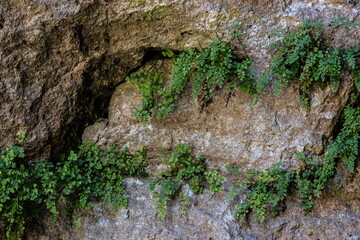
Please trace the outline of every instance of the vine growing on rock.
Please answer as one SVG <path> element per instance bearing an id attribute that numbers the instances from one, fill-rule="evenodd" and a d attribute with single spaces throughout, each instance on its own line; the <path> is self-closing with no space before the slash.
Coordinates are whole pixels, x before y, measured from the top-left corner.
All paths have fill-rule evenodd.
<path id="1" fill-rule="evenodd" d="M 342 161 L 346 166 L 350 172 L 354 173 L 356 161 L 359 159 L 360 129 L 360 107 L 356 107 L 346 106 L 344 113 L 344 121 L 343 126 L 339 134 L 329 145 L 326 153 L 322 158 L 307 156 L 303 153 L 298 153 L 298 157 L 304 164 L 295 170 L 286 170 L 282 168 L 280 164 L 275 164 L 269 169 L 262 171 L 250 169 L 245 174 L 244 180 L 239 180 L 236 185 L 238 186 L 232 190 L 231 196 L 232 198 L 241 190 L 245 191 L 247 198 L 242 204 L 237 205 L 234 215 L 234 220 L 243 220 L 248 216 L 250 212 L 254 212 L 254 216 L 261 222 L 265 221 L 265 216 L 268 209 L 270 209 L 273 215 L 277 215 L 280 211 L 285 209 L 285 201 L 287 196 L 294 191 L 298 191 L 302 200 L 301 205 L 306 216 L 314 207 L 314 199 L 322 194 L 327 183 L 329 183 L 335 174 L 338 160 Z"/>
<path id="2" fill-rule="evenodd" d="M 59 195 L 56 189 L 57 183 L 56 178 L 51 170 L 54 166 L 50 163 L 37 161 L 29 164 L 24 163 L 25 154 L 23 148 L 16 146 L 10 146 L 1 151 L 0 174 L 0 215 L 5 223 L 6 231 L 4 238 L 7 239 L 20 239 L 21 235 L 25 228 L 26 221 L 28 217 L 33 217 L 34 211 L 40 207 L 38 206 L 44 206 L 56 217 L 58 212 L 55 206 L 55 202 Z"/>
<path id="3" fill-rule="evenodd" d="M 205 158 L 201 156 L 191 156 L 191 149 L 185 145 L 177 145 L 171 153 L 170 157 L 163 161 L 163 164 L 169 165 L 169 169 L 159 174 L 159 178 L 150 181 L 150 190 L 154 191 L 155 205 L 158 212 L 161 218 L 165 219 L 166 216 L 168 203 L 172 200 L 179 194 L 180 194 L 183 200 L 189 205 L 189 199 L 185 195 L 180 193 L 181 188 L 184 184 L 188 184 L 193 192 L 198 194 L 202 192 L 206 184 L 208 184 L 211 192 L 219 192 L 225 188 L 221 185 L 226 179 L 219 175 L 217 171 L 213 171 L 207 170 Z M 155 192 L 156 186 L 160 186 L 160 190 Z"/>
<path id="4" fill-rule="evenodd" d="M 331 84 L 335 92 L 338 88 L 342 75 L 343 69 L 349 69 L 359 78 L 359 68 L 356 64 L 356 59 L 360 54 L 359 47 L 347 49 L 337 49 L 325 45 L 322 35 L 322 23 L 302 21 L 300 30 L 283 36 L 282 39 L 269 46 L 277 53 L 266 73 L 260 79 L 258 83 L 258 88 L 261 92 L 269 83 L 274 82 L 275 86 L 275 95 L 279 95 L 283 87 L 291 81 L 298 80 L 300 84 L 299 91 L 299 97 L 301 105 L 305 109 L 309 108 L 309 104 L 311 89 L 316 85 L 322 88 Z"/>
<path id="5" fill-rule="evenodd" d="M 143 174 L 147 165 L 147 153 L 144 147 L 140 148 L 134 155 L 130 153 L 128 149 L 121 150 L 114 145 L 101 149 L 98 145 L 88 142 L 80 146 L 77 152 L 71 151 L 68 157 L 57 164 L 56 174 L 58 178 L 62 195 L 67 197 L 76 209 L 91 209 L 93 204 L 92 199 L 101 202 L 106 207 L 113 208 L 120 207 L 126 207 L 127 201 L 123 184 L 123 177 Z"/>
<path id="6" fill-rule="evenodd" d="M 163 52 L 163 56 L 174 61 L 170 78 L 165 81 L 157 69 L 140 70 L 130 75 L 126 80 L 137 83 L 142 96 L 142 106 L 135 111 L 135 119 L 147 121 L 154 117 L 165 118 L 173 109 L 187 86 L 191 86 L 194 98 L 203 106 L 209 103 L 218 90 L 225 89 L 231 91 L 236 88 L 240 91 L 256 97 L 271 81 L 275 84 L 275 94 L 279 94 L 282 88 L 291 81 L 297 80 L 300 84 L 300 102 L 305 109 L 309 107 L 311 91 L 314 86 L 324 87 L 330 85 L 336 90 L 339 86 L 343 71 L 347 70 L 353 74 L 355 87 L 360 93 L 360 70 L 359 66 L 360 46 L 346 49 L 336 49 L 325 45 L 322 35 L 322 24 L 303 21 L 299 31 L 286 35 L 272 46 L 276 54 L 267 73 L 263 76 L 256 87 L 251 69 L 252 60 L 248 58 L 240 59 L 234 54 L 234 47 L 221 40 L 214 40 L 204 48 L 196 49 L 188 49 L 178 55 L 168 49 Z M 124 183 L 124 176 L 146 175 L 147 157 L 146 149 L 142 148 L 132 155 L 127 148 L 121 150 L 113 145 L 106 149 L 91 143 L 85 143 L 55 164 L 43 160 L 30 161 L 26 158 L 24 150 L 21 146 L 10 146 L 1 151 L 0 174 L 0 217 L 6 228 L 5 239 L 19 239 L 29 221 L 35 218 L 41 209 L 46 209 L 52 214 L 54 222 L 59 214 L 57 207 L 59 200 L 69 201 L 74 209 L 91 209 L 94 201 L 101 201 L 104 206 L 112 208 L 127 206 Z M 252 212 L 259 221 L 263 222 L 269 209 L 275 216 L 285 209 L 285 201 L 289 194 L 298 191 L 305 216 L 314 208 L 314 199 L 322 194 L 326 185 L 335 175 L 338 162 L 342 162 L 351 173 L 355 172 L 356 162 L 359 158 L 360 107 L 347 106 L 344 111 L 343 127 L 334 140 L 330 143 L 324 156 L 316 157 L 299 152 L 298 157 L 303 164 L 295 170 L 286 170 L 279 163 L 264 171 L 250 170 L 244 174 L 244 179 L 237 182 L 237 187 L 232 192 L 233 196 L 242 189 L 248 197 L 235 211 L 235 219 L 244 219 Z M 154 191 L 155 205 L 161 218 L 165 219 L 169 202 L 179 196 L 187 207 L 191 204 L 189 197 L 180 191 L 183 185 L 188 184 L 193 193 L 201 193 L 207 185 L 212 193 L 222 191 L 225 179 L 215 171 L 207 170 L 205 157 L 199 156 L 192 156 L 190 148 L 179 144 L 164 162 L 170 168 L 160 174 L 158 178 L 150 182 L 150 189 Z M 352 27 L 354 23 L 341 19 L 337 19 L 330 23 L 336 27 L 341 26 Z M 23 143 L 26 139 L 23 132 L 17 140 Z M 234 31 L 232 37 L 238 37 L 242 31 Z M 230 168 L 237 171 L 235 167 Z"/>
<path id="7" fill-rule="evenodd" d="M 153 115 L 156 107 L 156 98 L 161 88 L 160 87 L 163 81 L 158 73 L 148 72 L 143 70 L 139 70 L 138 72 L 133 73 L 128 77 L 126 79 L 127 81 L 136 83 L 141 93 L 142 99 L 142 104 L 141 108 L 135 107 L 135 118 L 138 120 L 146 121 L 150 119 Z"/>
<path id="8" fill-rule="evenodd" d="M 147 162 L 146 148 L 142 148 L 133 155 L 127 149 L 121 150 L 114 146 L 102 149 L 97 144 L 85 143 L 79 147 L 78 151 L 71 151 L 68 157 L 61 159 L 55 166 L 51 162 L 41 161 L 27 161 L 23 147 L 10 146 L 1 151 L 0 174 L 0 215 L 5 224 L 6 231 L 4 239 L 20 239 L 27 224 L 38 216 L 42 209 L 47 209 L 52 215 L 54 222 L 59 214 L 57 207 L 60 199 L 70 202 L 73 209 L 91 209 L 94 201 L 101 201 L 105 207 L 125 207 L 127 203 L 125 192 L 123 176 L 131 176 L 144 173 Z"/>
<path id="9" fill-rule="evenodd" d="M 137 83 L 141 92 L 143 98 L 142 103 L 142 108 L 136 110 L 137 119 L 144 120 L 148 120 L 152 116 L 156 116 L 156 118 L 164 118 L 174 109 L 176 102 L 180 97 L 184 90 L 186 85 L 190 82 L 192 87 L 193 96 L 204 106 L 211 100 L 217 90 L 224 89 L 225 87 L 229 90 L 236 88 L 252 96 L 256 96 L 256 88 L 251 69 L 252 60 L 248 59 L 238 59 L 233 52 L 234 47 L 223 41 L 216 39 L 205 47 L 199 50 L 193 49 L 188 49 L 175 58 L 169 86 L 162 86 L 162 81 L 157 81 L 157 77 L 156 73 L 147 73 L 141 72 L 130 75 L 127 80 Z M 144 114 L 138 114 L 139 112 Z"/>

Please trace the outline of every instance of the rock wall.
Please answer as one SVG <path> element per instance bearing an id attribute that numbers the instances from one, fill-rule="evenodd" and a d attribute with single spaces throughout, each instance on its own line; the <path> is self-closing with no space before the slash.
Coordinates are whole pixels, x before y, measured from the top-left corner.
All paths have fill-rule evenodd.
<path id="1" fill-rule="evenodd" d="M 170 148 L 178 143 L 189 143 L 196 153 L 206 155 L 212 168 L 220 169 L 226 174 L 224 166 L 228 163 L 239 163 L 243 169 L 254 168 L 263 169 L 280 160 L 290 168 L 296 166 L 297 162 L 293 155 L 296 150 L 309 150 L 320 154 L 331 137 L 338 118 L 348 99 L 352 80 L 345 75 L 339 91 L 335 93 L 329 88 L 314 90 L 309 113 L 302 111 L 298 103 L 296 85 L 287 87 L 279 97 L 274 97 L 270 90 L 264 93 L 255 106 L 248 96 L 235 92 L 231 95 L 225 92 L 218 92 L 213 102 L 202 112 L 188 93 L 181 99 L 175 112 L 163 121 L 155 120 L 144 126 L 133 119 L 133 107 L 140 104 L 140 95 L 135 85 L 124 82 L 124 78 L 132 71 L 152 60 L 155 54 L 163 48 L 178 50 L 188 47 L 198 47 L 198 37 L 204 36 L 203 44 L 214 38 L 229 40 L 229 31 L 232 19 L 239 21 L 244 32 L 237 54 L 254 59 L 257 76 L 267 67 L 272 56 L 266 46 L 278 39 L 270 34 L 277 29 L 297 27 L 302 19 L 329 22 L 337 16 L 360 22 L 360 5 L 353 1 L 321 0 L 268 0 L 264 1 L 200 0 L 152 0 L 145 1 L 111 0 L 2 0 L 0 6 L 0 125 L 3 136 L 0 140 L 0 147 L 12 144 L 18 130 L 25 130 L 29 140 L 27 147 L 34 157 L 55 157 L 62 151 L 69 148 L 83 135 L 83 140 L 92 140 L 102 144 L 116 143 L 134 148 L 144 144 L 153 152 Z M 128 179 L 127 183 L 129 195 L 129 209 L 109 214 L 100 208 L 84 218 L 82 228 L 71 228 L 66 221 L 54 226 L 47 226 L 29 234 L 29 239 L 360 239 L 359 174 L 349 180 L 335 179 L 342 187 L 340 197 L 329 190 L 325 197 L 317 202 L 317 208 L 306 218 L 297 206 L 296 197 L 281 216 L 269 219 L 265 224 L 250 221 L 249 226 L 242 226 L 231 221 L 234 202 L 228 201 L 225 193 L 217 195 L 206 193 L 202 195 L 191 195 L 192 205 L 183 216 L 179 215 L 178 206 L 174 205 L 169 219 L 164 222 L 156 214 L 145 180 Z M 358 46 L 360 37 L 359 27 L 343 28 L 325 28 L 325 36 L 328 44 L 338 47 Z M 158 171 L 154 166 L 152 172 Z"/>
<path id="2" fill-rule="evenodd" d="M 211 193 L 207 191 L 200 195 L 192 194 L 185 185 L 182 193 L 190 195 L 191 207 L 185 207 L 185 211 L 181 209 L 179 203 L 172 205 L 169 209 L 168 216 L 164 221 L 157 215 L 151 193 L 148 189 L 148 181 L 140 179 L 126 179 L 129 203 L 128 209 L 122 209 L 110 213 L 99 206 L 92 213 L 82 217 L 82 228 L 70 227 L 67 221 L 48 226 L 44 229 L 38 228 L 35 233 L 30 234 L 30 239 L 48 240 L 57 239 L 92 239 L 96 240 L 123 239 L 203 239 L 229 240 L 302 239 L 347 239 L 351 240 L 360 239 L 360 212 L 358 195 L 360 183 L 360 177 L 358 173 L 351 183 L 337 193 L 334 188 L 316 202 L 316 207 L 309 215 L 305 217 L 302 210 L 298 207 L 300 203 L 295 199 L 290 199 L 287 203 L 287 207 L 285 211 L 275 218 L 269 214 L 264 223 L 260 223 L 255 220 L 251 220 L 245 225 L 232 221 L 234 206 L 241 200 L 228 201 L 225 193 Z"/>
<path id="3" fill-rule="evenodd" d="M 5 137 L 0 140 L 0 146 L 9 145 L 19 129 L 26 130 L 30 143 L 28 147 L 35 156 L 55 156 L 61 151 L 63 146 L 80 136 L 84 127 L 100 117 L 106 117 L 106 108 L 111 95 L 115 88 L 131 70 L 141 65 L 145 56 L 149 59 L 152 49 L 169 48 L 173 50 L 199 46 L 196 40 L 200 36 L 205 36 L 207 40 L 218 37 L 228 39 L 231 19 L 243 23 L 244 34 L 243 41 L 244 51 L 240 50 L 239 54 L 245 54 L 254 59 L 259 72 L 267 66 L 271 55 L 266 47 L 275 40 L 270 34 L 276 29 L 291 28 L 298 25 L 304 19 L 328 22 L 335 17 L 344 17 L 357 21 L 359 9 L 358 5 L 342 1 L 207 1 L 168 0 L 164 1 L 123 1 L 87 0 L 68 1 L 52 0 L 3 0 L 0 5 L 0 79 L 1 129 Z M 360 34 L 356 28 L 340 28 L 327 31 L 329 42 L 335 46 L 352 46 L 356 44 Z"/>

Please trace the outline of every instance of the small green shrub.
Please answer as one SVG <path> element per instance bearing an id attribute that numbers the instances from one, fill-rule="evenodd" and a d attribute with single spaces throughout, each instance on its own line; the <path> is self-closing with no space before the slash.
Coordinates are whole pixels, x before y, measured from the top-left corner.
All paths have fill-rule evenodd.
<path id="1" fill-rule="evenodd" d="M 251 95 L 255 95 L 255 87 L 250 69 L 252 61 L 249 59 L 238 60 L 233 53 L 234 47 L 233 47 L 222 41 L 218 40 L 213 40 L 213 42 L 208 45 L 207 48 L 196 53 L 193 63 L 194 67 L 193 71 L 194 71 L 192 86 L 194 96 L 205 102 L 209 101 L 213 97 L 215 90 L 222 89 L 227 85 L 231 91 L 236 86 L 241 91 Z"/>
<path id="2" fill-rule="evenodd" d="M 27 222 L 35 217 L 36 211 L 41 207 L 45 207 L 54 214 L 54 219 L 58 214 L 55 205 L 58 194 L 56 190 L 57 181 L 52 171 L 53 165 L 47 162 L 39 162 L 24 163 L 25 154 L 23 148 L 16 146 L 9 146 L 1 152 L 0 173 L 0 214 L 4 221 L 6 228 L 6 239 L 20 239 L 23 231 Z"/>
<path id="3" fill-rule="evenodd" d="M 233 217 L 237 220 L 244 220 L 247 215 L 251 210 L 254 211 L 255 217 L 262 223 L 265 219 L 265 213 L 269 207 L 274 215 L 277 215 L 281 209 L 286 197 L 291 190 L 290 185 L 294 178 L 294 172 L 289 172 L 282 168 L 280 164 L 276 164 L 271 168 L 264 171 L 249 169 L 245 175 L 245 181 L 238 181 L 237 186 L 243 190 L 247 190 L 247 200 L 242 204 L 237 206 Z"/>
<path id="4" fill-rule="evenodd" d="M 166 215 L 168 202 L 175 198 L 184 184 L 189 184 L 190 188 L 196 193 L 201 193 L 207 182 L 212 192 L 218 192 L 224 189 L 223 188 L 222 184 L 225 180 L 225 178 L 219 175 L 217 171 L 210 171 L 206 169 L 206 165 L 205 158 L 201 156 L 191 156 L 191 149 L 185 145 L 177 145 L 169 158 L 168 158 L 162 163 L 171 166 L 167 171 L 160 173 L 159 178 L 150 181 L 150 190 L 154 191 L 155 205 L 159 214 L 162 219 L 165 219 Z M 161 192 L 156 192 L 155 189 L 157 185 L 161 188 Z"/>
<path id="5" fill-rule="evenodd" d="M 10 146 L 6 148 L 1 152 L 0 172 L 0 215 L 4 222 L 6 228 L 5 239 L 21 239 L 22 235 L 27 223 L 35 219 L 43 209 L 47 209 L 52 215 L 54 222 L 59 214 L 56 206 L 59 200 L 64 198 L 71 203 L 71 207 L 75 209 L 81 208 L 90 209 L 93 201 L 101 201 L 107 207 L 116 207 L 120 206 L 125 207 L 127 202 L 123 182 L 123 176 L 132 176 L 136 174 L 143 174 L 147 165 L 147 160 L 146 149 L 142 148 L 133 155 L 129 153 L 128 149 L 121 150 L 112 145 L 110 148 L 100 149 L 98 145 L 90 143 L 86 143 L 80 147 L 77 152 L 71 151 L 68 157 L 58 162 L 55 167 L 51 162 L 37 161 L 26 161 L 25 157 L 24 148 L 17 146 Z M 24 141 L 26 136 L 20 136 L 18 140 Z"/>
<path id="6" fill-rule="evenodd" d="M 303 21 L 300 30 L 283 36 L 283 38 L 271 45 L 271 49 L 275 50 L 276 54 L 268 70 L 260 79 L 258 86 L 259 92 L 271 82 L 274 81 L 275 87 L 274 95 L 279 95 L 282 88 L 291 81 L 298 80 L 300 84 L 299 97 L 302 107 L 306 109 L 309 107 L 309 98 L 311 90 L 314 86 L 318 86 L 322 88 L 331 84 L 335 92 L 338 88 L 342 75 L 342 71 L 347 68 L 358 76 L 359 69 L 356 65 L 356 58 L 360 55 L 359 47 L 347 49 L 336 49 L 325 45 L 322 36 L 322 24 Z M 340 21 L 335 22 L 340 26 Z"/>
<path id="7" fill-rule="evenodd" d="M 271 49 L 276 50 L 277 55 L 272 61 L 268 72 L 259 84 L 262 89 L 272 79 L 274 79 L 275 86 L 275 95 L 278 95 L 284 85 L 288 84 L 289 80 L 299 80 L 300 84 L 300 100 L 304 108 L 308 107 L 311 88 L 316 85 L 324 87 L 330 84 L 337 90 L 341 76 L 342 60 L 340 50 L 331 48 L 325 45 L 321 35 L 321 24 L 315 24 L 303 21 L 300 30 L 284 36 L 282 40 L 278 41 L 271 45 Z"/>
<path id="8" fill-rule="evenodd" d="M 301 153 L 299 153 L 298 158 L 302 160 L 306 164 L 301 170 L 297 172 L 295 180 L 296 186 L 300 193 L 300 196 L 302 200 L 301 206 L 304 210 L 304 215 L 307 215 L 313 209 L 314 205 L 314 198 L 320 196 L 326 184 L 331 180 L 335 173 L 335 168 L 336 166 L 335 161 L 329 160 L 325 158 L 321 164 L 318 158 L 312 159 L 308 157 Z"/>
<path id="9" fill-rule="evenodd" d="M 354 78 L 354 84 L 358 92 L 360 92 L 360 67 L 358 62 L 356 61 L 359 59 L 360 55 L 360 46 L 355 46 L 357 47 L 354 47 L 347 49 L 345 54 L 344 55 L 343 60 L 344 58 L 345 65 L 350 71 L 353 74 Z"/>
<path id="10" fill-rule="evenodd" d="M 304 161 L 304 166 L 296 170 L 288 170 L 282 169 L 280 164 L 274 164 L 271 168 L 264 171 L 250 170 L 245 174 L 245 181 L 238 181 L 236 190 L 232 190 L 231 195 L 233 197 L 241 190 L 245 190 L 248 199 L 243 203 L 237 206 L 234 215 L 234 220 L 244 220 L 250 212 L 254 212 L 254 216 L 261 222 L 265 221 L 265 216 L 268 209 L 270 209 L 273 216 L 278 215 L 280 211 L 284 210 L 286 197 L 295 190 L 299 191 L 302 201 L 301 206 L 304 210 L 305 216 L 311 211 L 314 206 L 313 199 L 321 194 L 325 186 L 332 178 L 335 172 L 335 162 L 325 160 L 322 164 L 318 159 L 313 160 L 303 154 L 299 154 L 299 159 Z"/>
<path id="11" fill-rule="evenodd" d="M 102 149 L 97 145 L 89 142 L 80 146 L 77 152 L 71 151 L 67 158 L 59 163 L 57 171 L 61 185 L 62 194 L 67 197 L 75 208 L 84 209 L 91 209 L 94 200 L 101 202 L 107 207 L 115 208 L 118 207 L 126 207 L 127 201 L 123 184 L 123 176 L 131 176 L 144 172 L 147 165 L 146 158 L 146 149 L 142 148 L 134 155 L 130 154 L 128 149 L 121 150 L 114 145 L 109 148 Z"/>
<path id="12" fill-rule="evenodd" d="M 241 91 L 246 93 L 252 96 L 256 96 L 256 87 L 253 78 L 250 66 L 252 62 L 250 59 L 240 59 L 235 56 L 234 52 L 234 47 L 225 42 L 218 40 L 214 40 L 204 48 L 200 50 L 188 49 L 175 58 L 170 79 L 171 83 L 170 86 L 159 88 L 162 82 L 156 73 L 145 73 L 141 71 L 130 76 L 127 81 L 132 81 L 137 83 L 142 94 L 143 99 L 142 104 L 142 109 L 136 109 L 136 116 L 142 120 L 148 120 L 152 115 L 159 119 L 164 118 L 174 109 L 176 101 L 178 100 L 188 83 L 190 82 L 192 86 L 193 96 L 203 105 L 209 102 L 217 90 L 227 87 L 229 91 L 236 87 Z M 164 56 L 174 58 L 173 52 L 163 51 Z"/>

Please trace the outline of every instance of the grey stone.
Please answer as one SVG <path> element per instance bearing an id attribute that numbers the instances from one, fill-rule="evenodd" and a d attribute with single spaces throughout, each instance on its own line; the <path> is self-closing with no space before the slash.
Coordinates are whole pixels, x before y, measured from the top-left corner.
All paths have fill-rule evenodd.
<path id="1" fill-rule="evenodd" d="M 338 118 L 349 97 L 352 81 L 346 74 L 338 92 L 334 93 L 330 88 L 313 90 L 310 112 L 306 113 L 300 108 L 297 98 L 298 89 L 296 84 L 286 87 L 280 97 L 274 97 L 269 88 L 255 105 L 247 95 L 236 92 L 229 98 L 225 91 L 219 92 L 205 110 L 201 112 L 188 91 L 180 100 L 176 109 L 165 121 L 154 120 L 144 126 L 133 119 L 133 107 L 140 105 L 140 95 L 135 85 L 124 82 L 124 78 L 150 58 L 151 51 L 166 48 L 182 50 L 186 47 L 199 47 L 198 38 L 204 36 L 203 45 L 218 37 L 230 41 L 229 32 L 232 20 L 239 21 L 245 34 L 241 36 L 242 42 L 232 42 L 238 46 L 237 55 L 254 58 L 255 75 L 259 76 L 269 64 L 273 54 L 267 47 L 279 38 L 271 36 L 274 30 L 286 28 L 291 29 L 298 28 L 302 19 L 328 22 L 338 16 L 359 21 L 359 5 L 337 0 L 266 0 L 262 1 L 238 0 L 154 0 L 150 1 L 116 0 L 32 0 L 1 0 L 0 7 L 0 129 L 2 133 L 0 148 L 13 144 L 18 130 L 25 130 L 28 140 L 25 147 L 30 154 L 28 159 L 55 157 L 64 149 L 71 147 L 77 138 L 95 141 L 103 145 L 115 143 L 135 149 L 141 145 L 147 145 L 152 152 L 171 148 L 179 143 L 190 144 L 196 154 L 204 154 L 207 158 L 211 169 L 223 168 L 227 163 L 238 163 L 243 169 L 252 168 L 263 169 L 281 160 L 290 169 L 299 165 L 293 154 L 297 150 L 306 150 L 321 154 L 327 141 L 331 138 Z M 181 216 L 179 206 L 175 202 L 170 208 L 168 220 L 163 221 L 157 216 L 147 184 L 147 180 L 127 179 L 129 208 L 110 213 L 99 205 L 92 213 L 84 215 L 82 228 L 75 228 L 64 218 L 54 225 L 44 218 L 42 229 L 29 229 L 28 239 L 263 239 L 357 239 L 359 235 L 360 204 L 359 195 L 360 178 L 358 174 L 343 181 L 339 175 L 334 181 L 340 182 L 342 196 L 337 196 L 328 189 L 325 195 L 316 201 L 316 208 L 309 216 L 303 217 L 298 198 L 289 199 L 285 212 L 275 218 L 268 217 L 263 225 L 251 220 L 244 226 L 232 221 L 233 206 L 244 198 L 241 194 L 234 203 L 227 200 L 226 193 L 216 194 L 205 191 L 204 195 L 191 195 L 192 206 Z M 340 28 L 325 28 L 326 43 L 338 47 L 351 47 L 359 44 L 360 32 L 357 28 Z M 162 169 L 158 159 L 152 159 L 150 172 L 153 176 Z"/>

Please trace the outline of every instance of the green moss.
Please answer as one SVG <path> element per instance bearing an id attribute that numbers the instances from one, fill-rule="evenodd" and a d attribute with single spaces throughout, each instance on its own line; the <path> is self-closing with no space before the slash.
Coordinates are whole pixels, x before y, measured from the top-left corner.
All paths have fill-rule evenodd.
<path id="1" fill-rule="evenodd" d="M 170 15 L 171 11 L 171 8 L 167 6 L 158 6 L 149 11 L 146 13 L 142 22 L 143 25 L 147 27 L 151 25 L 151 22 L 165 18 L 165 17 Z"/>

